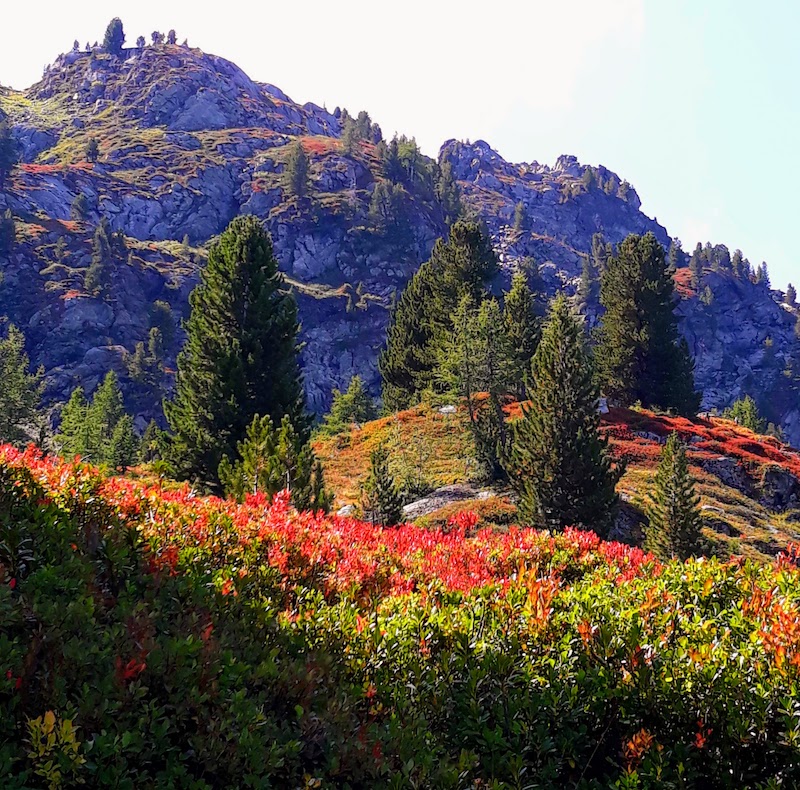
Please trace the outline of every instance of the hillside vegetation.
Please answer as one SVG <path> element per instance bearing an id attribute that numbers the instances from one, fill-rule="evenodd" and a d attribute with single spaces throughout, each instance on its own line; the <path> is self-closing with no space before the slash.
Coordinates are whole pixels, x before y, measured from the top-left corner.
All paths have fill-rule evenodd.
<path id="1" fill-rule="evenodd" d="M 732 421 L 716 417 L 690 419 L 613 407 L 602 419 L 602 431 L 609 439 L 615 458 L 628 461 L 626 471 L 618 486 L 624 502 L 615 536 L 632 543 L 641 542 L 641 529 L 663 443 L 673 430 L 687 443 L 691 473 L 697 482 L 703 510 L 704 534 L 712 551 L 769 560 L 800 537 L 800 488 L 795 478 L 800 475 L 800 453 L 770 436 L 759 436 Z M 421 405 L 330 437 L 318 436 L 314 447 L 325 465 L 327 478 L 336 492 L 339 505 L 357 505 L 369 470 L 370 451 L 384 441 L 390 447 L 394 477 L 401 483 L 416 489 L 420 496 L 446 485 L 469 484 L 477 495 L 482 483 L 471 440 L 466 412 L 462 407 L 454 412 Z M 461 500 L 420 516 L 419 523 L 444 525 L 451 515 L 468 508 L 480 515 L 483 524 L 502 527 L 517 520 L 510 494 L 501 487 L 488 497 L 470 500 L 468 487 Z M 511 420 L 519 418 L 520 404 L 512 403 L 505 408 Z"/>
<path id="2" fill-rule="evenodd" d="M 0 449 L 0 668 L 0 774 L 4 788 L 77 786 L 156 787 L 553 787 L 793 787 L 800 770 L 800 716 L 794 703 L 800 658 L 798 571 L 791 551 L 773 565 L 711 560 L 659 563 L 641 551 L 570 530 L 556 536 L 525 529 L 476 532 L 472 513 L 454 519 L 447 533 L 408 526 L 386 530 L 346 518 L 298 514 L 281 495 L 270 505 L 257 496 L 242 505 L 194 495 L 189 488 L 99 475 L 93 469 L 7 448 Z"/>

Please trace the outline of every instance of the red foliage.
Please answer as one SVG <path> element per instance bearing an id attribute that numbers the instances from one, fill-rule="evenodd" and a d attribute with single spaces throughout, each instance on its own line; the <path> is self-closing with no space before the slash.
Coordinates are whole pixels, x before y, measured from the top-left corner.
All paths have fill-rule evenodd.
<path id="1" fill-rule="evenodd" d="M 98 478 L 90 467 L 45 456 L 32 447 L 24 452 L 0 446 L 0 464 L 27 468 L 52 496 L 75 496 L 78 480 L 95 480 L 102 499 L 125 521 L 138 525 L 151 546 L 150 562 L 153 572 L 179 573 L 182 549 L 221 550 L 221 534 L 228 558 L 241 568 L 238 575 L 246 580 L 248 563 L 267 564 L 279 573 L 287 586 L 297 583 L 319 587 L 327 596 L 350 592 L 363 596 L 401 594 L 433 585 L 461 593 L 492 584 L 504 586 L 523 575 L 541 571 L 556 576 L 567 566 L 590 568 L 603 567 L 620 581 L 653 571 L 655 560 L 637 548 L 601 541 L 594 533 L 568 529 L 562 536 L 514 526 L 502 535 L 486 528 L 467 535 L 475 525 L 475 514 L 460 513 L 448 531 L 422 529 L 407 524 L 389 530 L 350 518 L 293 510 L 286 490 L 269 503 L 262 494 L 249 497 L 243 505 L 213 497 L 196 497 L 188 485 L 169 489 L 132 478 Z M 220 580 L 221 595 L 238 595 L 234 578 Z"/>

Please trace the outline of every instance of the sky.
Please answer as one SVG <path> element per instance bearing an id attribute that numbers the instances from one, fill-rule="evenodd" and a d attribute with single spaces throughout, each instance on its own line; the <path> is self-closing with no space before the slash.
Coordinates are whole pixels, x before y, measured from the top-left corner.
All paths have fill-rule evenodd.
<path id="1" fill-rule="evenodd" d="M 739 247 L 754 265 L 767 260 L 774 288 L 800 282 L 800 253 L 794 239 L 800 205 L 800 49 L 795 42 L 800 23 L 800 2 L 789 0 L 503 0 L 492 1 L 408 0 L 398 4 L 361 0 L 203 4 L 193 0 L 140 0 L 136 2 L 40 0 L 36 3 L 15 2 L 3 10 L 0 32 L 0 83 L 22 89 L 39 79 L 44 66 L 73 43 L 101 40 L 110 17 L 121 16 L 128 39 L 174 28 L 182 40 L 235 62 L 255 80 L 277 85 L 296 101 L 367 110 L 389 136 L 395 131 L 416 137 L 424 151 L 433 156 L 446 139 L 484 139 L 508 161 L 551 163 L 562 153 L 575 154 L 582 163 L 605 165 L 633 184 L 642 200 L 642 211 L 655 218 L 690 251 L 699 240 Z"/>

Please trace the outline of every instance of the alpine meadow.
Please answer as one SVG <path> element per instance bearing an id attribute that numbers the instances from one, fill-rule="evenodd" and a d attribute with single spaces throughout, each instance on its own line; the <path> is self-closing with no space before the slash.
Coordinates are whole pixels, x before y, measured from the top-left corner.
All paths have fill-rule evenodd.
<path id="1" fill-rule="evenodd" d="M 800 308 L 794 286 L 771 283 L 769 267 L 720 242 L 683 243 L 645 212 L 635 186 L 608 168 L 561 154 L 553 164 L 507 161 L 484 140 L 447 139 L 434 157 L 411 136 L 386 133 L 366 109 L 303 104 L 171 31 L 144 34 L 102 11 L 95 44 L 74 41 L 26 91 L 0 86 L 0 787 L 15 790 L 78 788 L 532 790 L 800 788 Z M 321 21 L 284 8 L 296 18 L 300 66 L 320 55 L 301 41 Z M 451 61 L 449 76 L 432 55 L 429 79 L 460 80 Z M 761 163 L 756 144 L 740 153 L 749 168 Z M 348 0 L 331 36 L 354 19 Z M 683 122 L 666 106 L 655 124 Z M 498 6 L 497 16 L 513 26 L 514 12 Z"/>

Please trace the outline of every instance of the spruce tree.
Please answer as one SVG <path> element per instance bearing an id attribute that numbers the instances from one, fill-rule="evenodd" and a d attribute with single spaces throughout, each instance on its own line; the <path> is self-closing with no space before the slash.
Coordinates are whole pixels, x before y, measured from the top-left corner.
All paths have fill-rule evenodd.
<path id="1" fill-rule="evenodd" d="M 309 161 L 301 141 L 298 140 L 290 146 L 284 176 L 284 187 L 289 194 L 301 198 L 307 194 L 309 186 Z"/>
<path id="2" fill-rule="evenodd" d="M 125 36 L 122 21 L 118 18 L 113 18 L 109 24 L 106 30 L 103 43 L 103 48 L 111 54 L 118 57 L 122 54 L 122 50 L 125 40 Z"/>
<path id="3" fill-rule="evenodd" d="M 43 389 L 43 369 L 31 373 L 29 359 L 24 347 L 24 336 L 12 323 L 8 327 L 5 338 L 0 339 L 0 416 L 0 444 L 8 443 L 21 446 L 31 439 L 33 435 L 32 429 L 36 420 Z"/>
<path id="4" fill-rule="evenodd" d="M 795 288 L 792 283 L 788 283 L 785 295 L 785 300 L 787 304 L 793 307 L 797 305 L 797 293 Z"/>
<path id="5" fill-rule="evenodd" d="M 256 217 L 237 217 L 211 247 L 201 281 L 190 297 L 191 313 L 186 325 L 186 344 L 178 358 L 174 401 L 165 403 L 166 416 L 174 433 L 173 452 L 176 469 L 182 474 L 215 486 L 220 462 L 224 456 L 235 457 L 236 448 L 256 415 L 269 416 L 278 423 L 286 414 L 303 437 L 307 434 L 303 387 L 297 360 L 298 311 L 294 298 L 287 293 L 269 237 Z"/>
<path id="6" fill-rule="evenodd" d="M 649 524 L 646 529 L 645 549 L 662 559 L 678 558 L 684 560 L 697 551 L 701 533 L 701 521 L 699 502 L 689 470 L 685 449 L 676 433 L 672 433 L 662 450 L 649 512 Z"/>
<path id="7" fill-rule="evenodd" d="M 531 366 L 530 403 L 523 406 L 523 417 L 511 424 L 512 434 L 510 456 L 506 462 L 510 482 L 518 493 L 521 520 L 538 526 L 556 530 L 569 526 L 593 530 L 601 536 L 606 536 L 614 520 L 618 502 L 615 486 L 622 472 L 622 468 L 613 469 L 607 442 L 599 434 L 598 392 L 591 361 L 579 320 L 572 313 L 564 296 L 560 294 L 553 303 Z"/>
<path id="8" fill-rule="evenodd" d="M 673 410 L 685 415 L 694 415 L 699 407 L 700 397 L 694 390 L 693 363 L 685 342 L 679 339 L 675 312 L 676 300 L 671 267 L 666 263 L 663 249 L 653 234 L 649 233 L 643 237 L 631 235 L 620 245 L 617 256 L 610 259 L 601 281 L 601 301 L 605 309 L 598 334 L 599 343 L 597 355 L 601 388 L 606 395 L 624 405 L 631 405 L 639 401 L 645 406 Z"/>
<path id="9" fill-rule="evenodd" d="M 370 472 L 364 487 L 363 507 L 369 514 L 373 524 L 379 524 L 384 527 L 397 525 L 402 519 L 402 503 L 396 482 L 389 469 L 389 454 L 386 445 L 382 443 L 371 452 L 370 459 Z"/>
<path id="10" fill-rule="evenodd" d="M 496 271 L 496 259 L 487 236 L 477 224 L 459 221 L 452 226 L 447 241 L 438 239 L 430 257 L 415 274 L 402 294 L 392 315 L 385 348 L 379 361 L 384 387 L 384 404 L 391 410 L 406 408 L 419 400 L 420 394 L 434 385 L 439 348 L 452 328 L 452 316 L 464 295 L 470 295 L 477 303 L 485 297 L 485 283 Z"/>

